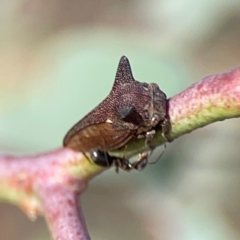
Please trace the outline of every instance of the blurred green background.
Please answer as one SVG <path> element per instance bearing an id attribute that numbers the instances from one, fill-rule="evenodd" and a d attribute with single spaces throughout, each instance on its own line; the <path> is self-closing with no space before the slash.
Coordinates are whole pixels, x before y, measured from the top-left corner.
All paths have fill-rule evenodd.
<path id="1" fill-rule="evenodd" d="M 113 83 L 119 59 L 125 54 L 130 60 L 134 76 L 139 81 L 156 82 L 165 93 L 170 97 L 207 75 L 223 72 L 240 65 L 240 0 L 234 0 L 177 0 L 69 0 L 1 0 L 0 7 L 0 150 L 5 153 L 24 154 L 33 154 L 50 151 L 61 146 L 63 137 L 70 127 L 98 104 L 109 92 Z M 93 240 L 118 240 L 127 239 L 150 240 L 240 240 L 240 178 L 239 119 L 234 119 L 214 124 L 180 138 L 169 144 L 164 157 L 156 165 L 150 165 L 141 173 L 133 172 L 116 174 L 113 169 L 94 179 L 81 199 L 88 228 Z M 39 218 L 33 224 L 17 207 L 0 203 L 0 240 L 49 240 L 50 236 L 43 218 Z"/>

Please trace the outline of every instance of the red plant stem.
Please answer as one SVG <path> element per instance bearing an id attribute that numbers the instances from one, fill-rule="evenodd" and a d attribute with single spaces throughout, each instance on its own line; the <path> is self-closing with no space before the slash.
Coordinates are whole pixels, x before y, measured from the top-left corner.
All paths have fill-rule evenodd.
<path id="1" fill-rule="evenodd" d="M 194 84 L 182 92 L 173 97 L 169 101 L 169 113 L 172 125 L 171 137 L 174 139 L 182 135 L 214 122 L 236 117 L 240 117 L 240 67 L 225 73 L 209 76 Z"/>
<path id="2" fill-rule="evenodd" d="M 70 188 L 57 184 L 59 185 L 41 186 L 39 190 L 43 205 L 43 209 L 52 235 L 54 239 L 61 240 L 91 240 L 87 230 L 85 222 L 79 202 L 79 200 L 77 192 Z"/>
<path id="3" fill-rule="evenodd" d="M 84 220 L 78 200 L 77 196 L 86 188 L 89 180 L 95 175 L 104 170 L 88 161 L 81 153 L 75 152 L 68 149 L 60 149 L 43 155 L 24 157 L 10 156 L 4 155 L 0 156 L 0 197 L 18 205 L 26 212 L 29 217 L 33 219 L 40 213 L 46 217 L 54 239 L 63 240 L 67 239 L 80 240 L 90 239 L 86 229 Z"/>

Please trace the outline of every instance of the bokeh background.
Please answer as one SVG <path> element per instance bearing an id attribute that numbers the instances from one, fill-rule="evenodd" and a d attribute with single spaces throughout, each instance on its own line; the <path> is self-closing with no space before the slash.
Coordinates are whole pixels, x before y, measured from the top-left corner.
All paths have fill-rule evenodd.
<path id="1" fill-rule="evenodd" d="M 177 0 L 68 0 L 2 0 L 0 4 L 0 150 L 5 153 L 24 154 L 33 154 L 50 151 L 61 146 L 63 137 L 70 127 L 100 102 L 109 92 L 113 83 L 119 59 L 125 54 L 130 60 L 135 78 L 140 81 L 157 82 L 163 91 L 170 97 L 207 75 L 215 74 L 240 66 L 240 0 Z M 120 240 L 125 239 L 152 240 L 235 240 L 240 239 L 240 147 L 239 120 L 235 119 L 213 124 L 180 138 L 169 144 L 165 155 L 157 164 L 148 166 L 142 173 L 133 172 L 117 174 L 111 169 L 93 180 L 81 199 L 88 228 L 93 240 Z M 43 218 L 39 218 L 33 223 L 16 206 L 0 203 L 0 240 L 49 240 L 50 236 Z"/>

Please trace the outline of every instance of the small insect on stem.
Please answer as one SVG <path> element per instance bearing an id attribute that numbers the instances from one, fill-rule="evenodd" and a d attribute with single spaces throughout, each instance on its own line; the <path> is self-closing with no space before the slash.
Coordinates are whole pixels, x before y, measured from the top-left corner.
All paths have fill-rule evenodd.
<path id="1" fill-rule="evenodd" d="M 105 167 L 109 167 L 113 165 L 115 165 L 115 169 L 118 174 L 120 168 L 126 171 L 129 171 L 133 169 L 140 171 L 143 169 L 144 169 L 148 162 L 148 155 L 144 153 L 139 155 L 139 156 L 138 160 L 132 163 L 130 163 L 128 159 L 111 156 L 106 152 L 96 149 L 94 149 L 90 151 L 90 155 L 93 162 L 98 165 L 101 166 Z"/>
<path id="2" fill-rule="evenodd" d="M 148 161 L 148 156 L 143 155 L 136 163 L 131 163 L 124 158 L 119 158 L 111 157 L 107 152 L 119 149 L 123 147 L 127 147 L 127 143 L 134 138 L 144 138 L 147 147 L 153 149 L 151 144 L 157 129 L 160 129 L 163 137 L 167 139 L 168 134 L 170 130 L 170 121 L 167 112 L 167 102 L 166 95 L 161 91 L 156 83 L 142 83 L 134 79 L 132 73 L 129 61 L 124 55 L 120 60 L 117 71 L 114 84 L 110 93 L 99 105 L 71 128 L 64 138 L 63 145 L 73 150 L 85 153 L 90 153 L 92 159 L 94 163 L 104 167 L 110 166 L 114 163 L 116 167 L 128 171 L 132 169 L 141 169 L 147 165 Z"/>
<path id="3" fill-rule="evenodd" d="M 128 159 L 112 156 L 108 153 L 104 151 L 102 151 L 98 149 L 92 149 L 90 152 L 90 156 L 93 162 L 98 165 L 104 167 L 111 167 L 113 164 L 115 167 L 115 169 L 118 174 L 120 168 L 126 171 L 129 171 L 133 169 L 140 171 L 144 169 L 147 165 L 148 164 L 154 164 L 160 159 L 164 152 L 166 148 L 166 144 L 164 144 L 164 148 L 161 152 L 155 159 L 154 161 L 149 161 L 149 155 L 147 152 L 139 153 L 137 159 L 131 163 Z M 151 155 L 153 151 L 151 151 L 150 155 Z"/>

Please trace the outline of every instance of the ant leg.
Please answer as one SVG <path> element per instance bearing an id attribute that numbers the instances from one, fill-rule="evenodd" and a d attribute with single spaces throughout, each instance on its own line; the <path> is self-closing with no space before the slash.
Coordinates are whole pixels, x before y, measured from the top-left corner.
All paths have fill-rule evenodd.
<path id="1" fill-rule="evenodd" d="M 148 154 L 145 152 L 138 155 L 138 160 L 134 162 L 133 161 L 132 167 L 137 170 L 140 171 L 144 169 L 148 163 Z"/>
<path id="2" fill-rule="evenodd" d="M 174 140 L 169 139 L 168 136 L 167 136 L 170 131 L 171 127 L 171 125 L 169 119 L 165 118 L 161 125 L 162 129 L 162 133 L 161 134 L 164 139 L 166 139 L 166 141 L 170 142 Z"/>
<path id="3" fill-rule="evenodd" d="M 166 149 L 166 145 L 167 146 L 165 142 L 164 147 L 164 149 L 162 151 L 157 157 L 154 161 L 150 161 L 147 163 L 151 164 L 154 164 L 161 158 L 164 153 Z"/>
<path id="4" fill-rule="evenodd" d="M 145 144 L 151 151 L 150 155 L 151 155 L 154 149 L 154 148 L 151 144 L 154 136 L 156 133 L 156 132 L 153 128 L 153 130 L 146 132 L 145 136 L 146 140 L 145 138 Z"/>
<path id="5" fill-rule="evenodd" d="M 127 159 L 123 158 L 114 158 L 115 170 L 117 174 L 119 171 L 119 169 L 124 169 L 122 170 L 128 171 L 132 170 L 134 168 L 133 166 Z"/>

